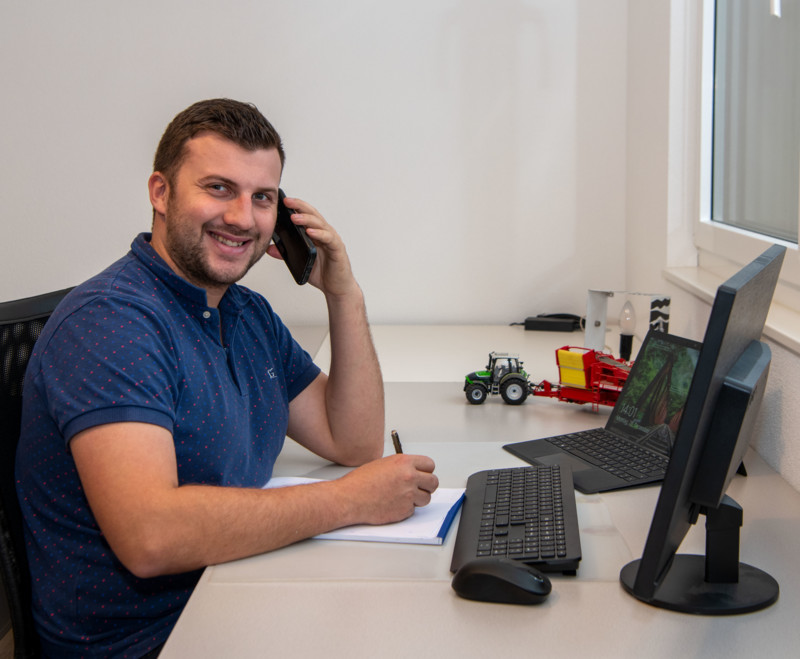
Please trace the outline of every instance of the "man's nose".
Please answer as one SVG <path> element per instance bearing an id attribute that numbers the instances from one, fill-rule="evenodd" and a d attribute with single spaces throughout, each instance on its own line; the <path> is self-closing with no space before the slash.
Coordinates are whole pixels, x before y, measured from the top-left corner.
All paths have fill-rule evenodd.
<path id="1" fill-rule="evenodd" d="M 244 230 L 250 230 L 254 225 L 253 206 L 249 197 L 241 196 L 231 201 L 227 207 L 223 219 L 228 225 Z"/>

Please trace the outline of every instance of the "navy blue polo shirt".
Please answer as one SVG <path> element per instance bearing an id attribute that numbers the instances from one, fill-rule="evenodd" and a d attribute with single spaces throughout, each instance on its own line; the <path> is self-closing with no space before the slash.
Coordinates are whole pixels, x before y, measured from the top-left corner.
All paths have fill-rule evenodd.
<path id="1" fill-rule="evenodd" d="M 269 479 L 286 434 L 289 402 L 320 374 L 309 355 L 299 346 L 263 297 L 239 285 L 230 286 L 217 309 L 206 306 L 206 293 L 177 276 L 150 246 L 148 233 L 137 236 L 128 255 L 69 294 L 54 313 L 37 342 L 27 372 L 23 398 L 23 421 L 17 460 L 17 488 L 26 525 L 26 538 L 33 581 L 34 613 L 46 651 L 56 656 L 137 656 L 165 640 L 198 579 L 200 572 L 141 580 L 126 570 L 111 552 L 88 506 L 68 447 L 72 436 L 93 426 L 124 421 L 144 422 L 164 427 L 173 434 L 179 482 L 240 487 L 260 487 Z"/>

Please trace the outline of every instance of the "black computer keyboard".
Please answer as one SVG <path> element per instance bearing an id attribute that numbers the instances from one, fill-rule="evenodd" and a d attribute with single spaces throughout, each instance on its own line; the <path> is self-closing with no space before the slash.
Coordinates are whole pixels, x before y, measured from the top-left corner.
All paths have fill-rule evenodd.
<path id="1" fill-rule="evenodd" d="M 535 566 L 541 571 L 575 573 L 581 558 L 581 553 L 575 497 L 571 470 L 565 466 L 531 466 L 477 472 L 468 478 L 451 565 L 452 573 L 468 561 L 479 557 L 498 556 L 513 558 Z"/>
<path id="2" fill-rule="evenodd" d="M 595 429 L 545 439 L 549 442 L 570 453 L 627 481 L 632 481 L 644 478 L 663 478 L 669 461 L 668 456 L 625 439 L 617 437 L 604 429 Z"/>

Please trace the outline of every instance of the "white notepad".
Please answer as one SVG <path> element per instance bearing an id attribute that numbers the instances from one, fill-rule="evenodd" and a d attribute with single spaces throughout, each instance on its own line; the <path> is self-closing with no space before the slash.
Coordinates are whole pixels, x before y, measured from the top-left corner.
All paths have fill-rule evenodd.
<path id="1" fill-rule="evenodd" d="M 463 500 L 464 488 L 438 488 L 432 495 L 430 503 L 426 506 L 416 508 L 412 516 L 400 522 L 381 525 L 373 525 L 363 524 L 346 527 L 315 536 L 319 539 L 325 539 L 441 545 Z M 265 488 L 281 487 L 319 482 L 319 479 L 292 477 L 275 477 L 268 482 Z"/>

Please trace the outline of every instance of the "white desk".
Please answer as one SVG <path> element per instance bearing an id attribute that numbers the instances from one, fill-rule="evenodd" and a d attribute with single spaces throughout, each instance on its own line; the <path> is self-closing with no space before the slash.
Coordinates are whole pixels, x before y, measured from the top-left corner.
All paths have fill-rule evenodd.
<path id="1" fill-rule="evenodd" d="M 553 593 L 542 606 L 524 607 L 473 602 L 458 598 L 450 587 L 449 565 L 456 528 L 439 547 L 309 540 L 281 550 L 207 569 L 162 653 L 162 658 L 183 657 L 483 657 L 488 653 L 514 652 L 526 656 L 658 657 L 774 657 L 794 656 L 800 644 L 800 573 L 794 564 L 800 543 L 800 495 L 752 453 L 746 461 L 750 476 L 735 479 L 729 492 L 744 507 L 745 523 L 741 538 L 741 559 L 770 572 L 781 584 L 780 600 L 767 610 L 743 616 L 712 618 L 677 614 L 648 606 L 625 594 L 618 582 L 619 568 L 641 553 L 658 492 L 654 487 L 589 496 L 577 494 L 583 558 L 576 577 L 553 576 Z M 434 458 L 442 486 L 463 486 L 469 474 L 480 469 L 524 464 L 500 448 L 503 443 L 604 423 L 606 414 L 535 397 L 518 407 L 507 406 L 497 397 L 480 406 L 468 406 L 460 388 L 464 373 L 483 367 L 488 350 L 518 351 L 535 379 L 538 356 L 524 350 L 548 350 L 565 344 L 580 345 L 579 335 L 535 335 L 516 328 L 496 328 L 467 329 L 458 335 L 466 339 L 456 348 L 449 339 L 454 328 L 430 328 L 430 341 L 422 328 L 374 328 L 387 384 L 387 427 L 399 429 L 406 452 L 426 453 Z M 344 472 L 290 443 L 276 466 L 276 474 L 333 478 Z M 689 553 L 703 553 L 703 528 L 693 528 L 680 550 Z M 406 377 L 425 362 L 432 366 L 427 372 L 432 381 L 412 380 Z M 518 348 L 505 336 L 518 331 Z"/>

